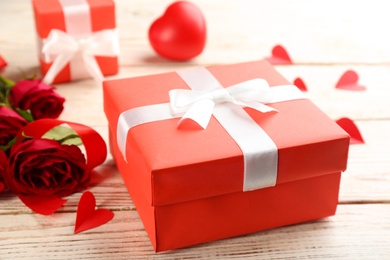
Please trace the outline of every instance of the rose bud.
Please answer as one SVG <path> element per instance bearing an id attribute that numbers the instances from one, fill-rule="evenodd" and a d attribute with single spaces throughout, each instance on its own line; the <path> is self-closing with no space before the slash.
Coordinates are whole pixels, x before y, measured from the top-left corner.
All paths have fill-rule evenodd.
<path id="1" fill-rule="evenodd" d="M 40 80 L 22 80 L 15 84 L 11 89 L 10 95 L 9 99 L 14 108 L 19 108 L 23 110 L 30 110 L 33 117 L 36 120 L 44 118 L 56 118 L 60 115 L 63 110 L 63 106 L 65 99 L 59 95 L 55 92 L 53 87 L 45 84 Z"/>
<path id="2" fill-rule="evenodd" d="M 0 106 L 0 146 L 5 146 L 15 137 L 22 127 L 26 125 L 28 122 L 22 117 L 17 113 L 11 109 L 5 106 Z"/>
<path id="3" fill-rule="evenodd" d="M 14 144 L 11 149 L 8 161 L 8 170 L 4 177 L 6 183 L 8 187 L 13 193 L 23 195 L 54 196 L 62 197 L 87 188 L 90 178 L 90 171 L 87 167 L 84 155 L 78 147 L 74 145 L 62 145 L 56 141 L 47 139 L 29 139 L 22 142 Z"/>

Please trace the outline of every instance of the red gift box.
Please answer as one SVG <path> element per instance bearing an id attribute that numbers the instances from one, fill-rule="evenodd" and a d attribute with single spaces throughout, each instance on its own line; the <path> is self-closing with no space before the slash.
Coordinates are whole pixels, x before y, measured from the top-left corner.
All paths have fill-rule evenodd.
<path id="1" fill-rule="evenodd" d="M 273 140 L 277 148 L 277 177 L 275 186 L 248 191 L 243 191 L 245 161 L 241 149 L 214 115 L 206 130 L 181 129 L 177 127 L 180 118 L 157 120 L 134 126 L 126 134 L 125 152 L 117 144 L 118 139 L 123 140 L 124 136 L 118 136 L 118 121 L 123 113 L 139 107 L 148 107 L 169 102 L 168 92 L 173 89 L 189 89 L 188 85 L 177 72 L 108 81 L 104 82 L 104 102 L 105 112 L 109 122 L 111 152 L 124 181 L 134 202 L 155 250 L 162 251 L 281 226 L 302 222 L 334 215 L 337 207 L 340 176 L 346 168 L 349 143 L 349 136 L 332 120 L 307 99 L 300 99 L 266 104 L 279 111 L 275 113 L 262 113 L 248 108 L 244 110 L 253 120 Z M 224 88 L 256 78 L 266 79 L 271 87 L 289 84 L 267 61 L 261 61 L 229 65 L 206 67 Z"/>
<path id="2" fill-rule="evenodd" d="M 113 0 L 32 0 L 33 5 L 37 35 L 38 35 L 38 48 L 41 73 L 47 77 L 43 79 L 48 83 L 55 83 L 66 82 L 93 76 L 98 79 L 101 79 L 103 75 L 112 75 L 118 73 L 118 62 L 119 46 L 117 37 L 115 19 L 115 6 Z M 96 46 L 97 41 L 100 41 L 99 49 L 94 50 L 90 49 L 85 52 L 84 50 L 91 46 Z M 87 62 L 82 58 L 86 52 L 90 55 Z M 59 58 L 64 60 L 58 61 L 59 65 L 55 64 Z M 52 49 L 47 46 L 49 41 Z M 69 50 L 70 45 L 75 49 Z M 59 57 L 65 53 L 66 57 Z M 63 44 L 56 47 L 55 44 Z M 49 71 L 51 75 L 47 75 Z M 65 37 L 65 39 L 59 37 Z"/>

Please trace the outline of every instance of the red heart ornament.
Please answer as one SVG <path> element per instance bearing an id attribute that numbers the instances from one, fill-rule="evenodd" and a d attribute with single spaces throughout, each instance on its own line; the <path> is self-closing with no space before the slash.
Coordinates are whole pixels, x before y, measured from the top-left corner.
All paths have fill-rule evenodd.
<path id="1" fill-rule="evenodd" d="M 347 118 L 342 118 L 336 121 L 336 123 L 346 131 L 350 136 L 350 144 L 363 144 L 364 142 L 364 141 L 359 130 L 355 124 L 351 119 Z"/>
<path id="2" fill-rule="evenodd" d="M 265 59 L 272 63 L 270 64 L 277 65 L 288 64 L 292 64 L 292 61 L 288 53 L 284 47 L 280 45 L 276 45 L 272 50 L 272 56 Z"/>
<path id="3" fill-rule="evenodd" d="M 153 22 L 149 30 L 149 41 L 154 50 L 161 56 L 171 60 L 182 61 L 188 60 L 200 54 L 204 50 L 206 39 L 206 23 L 203 15 L 200 9 L 192 3 L 184 1 L 179 1 L 172 4 L 168 7 L 163 15 Z"/>
<path id="4" fill-rule="evenodd" d="M 349 90 L 358 91 L 362 91 L 366 89 L 366 87 L 364 86 L 359 85 L 358 82 L 359 77 L 357 73 L 356 72 L 352 70 L 348 70 L 342 75 L 336 85 L 336 88 L 339 89 Z"/>
<path id="5" fill-rule="evenodd" d="M 298 79 L 297 77 L 294 81 L 294 85 L 298 87 L 301 91 L 307 91 L 307 88 L 305 84 L 302 79 L 298 77 Z"/>
<path id="6" fill-rule="evenodd" d="M 78 204 L 76 219 L 74 232 L 75 234 L 80 232 L 100 226 L 106 223 L 111 220 L 114 216 L 113 212 L 107 209 L 95 209 L 96 205 L 96 201 L 94 195 L 88 191 L 83 193 Z"/>

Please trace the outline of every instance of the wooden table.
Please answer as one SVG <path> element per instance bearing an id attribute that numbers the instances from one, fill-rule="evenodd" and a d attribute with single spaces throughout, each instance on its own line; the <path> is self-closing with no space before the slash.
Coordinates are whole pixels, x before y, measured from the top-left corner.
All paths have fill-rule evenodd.
<path id="1" fill-rule="evenodd" d="M 270 55 L 273 45 L 282 44 L 289 52 L 294 64 L 276 67 L 279 72 L 292 82 L 298 76 L 304 80 L 309 90 L 306 94 L 333 119 L 348 117 L 354 120 L 361 132 L 366 143 L 362 145 L 351 145 L 348 167 L 342 178 L 338 210 L 335 216 L 308 223 L 284 227 L 167 252 L 155 254 L 132 201 L 110 156 L 104 165 L 97 168 L 97 174 L 90 189 L 97 197 L 97 206 L 112 209 L 116 214 L 112 221 L 98 228 L 74 235 L 75 211 L 81 193 L 72 194 L 65 206 L 52 216 L 34 214 L 13 196 L 4 193 L 0 197 L 0 259 L 126 259 L 149 258 L 157 259 L 206 258 L 301 259 L 390 259 L 390 27 L 390 2 L 378 0 L 368 1 L 307 1 L 282 1 L 193 0 L 203 10 L 208 26 L 208 39 L 206 48 L 201 56 L 189 62 L 179 63 L 168 61 L 156 56 L 148 43 L 147 32 L 150 25 L 163 11 L 171 1 L 144 0 L 122 1 L 116 0 L 117 22 L 121 44 L 120 73 L 112 78 L 122 78 L 174 70 L 185 67 L 214 64 L 224 64 L 261 59 Z M 19 79 L 21 70 L 27 73 L 38 71 L 35 31 L 30 0 L 4 1 L 0 1 L 0 54 L 10 63 L 2 75 Z M 57 91 L 67 99 L 62 119 L 86 124 L 98 130 L 107 141 L 107 126 L 102 103 L 102 86 L 91 79 L 57 85 Z M 354 69 L 360 76 L 359 83 L 367 87 L 366 91 L 357 92 L 335 89 L 335 85 L 341 75 L 348 69 Z"/>

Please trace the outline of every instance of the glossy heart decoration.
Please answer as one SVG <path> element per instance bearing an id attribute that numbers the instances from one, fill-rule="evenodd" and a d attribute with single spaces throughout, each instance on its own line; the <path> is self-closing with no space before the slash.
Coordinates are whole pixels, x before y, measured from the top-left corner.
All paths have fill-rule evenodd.
<path id="1" fill-rule="evenodd" d="M 96 201 L 94 195 L 88 191 L 83 193 L 78 204 L 76 220 L 74 232 L 75 234 L 80 232 L 100 226 L 106 223 L 111 220 L 114 216 L 113 212 L 107 209 L 95 209 L 96 205 Z"/>
<path id="2" fill-rule="evenodd" d="M 358 82 L 359 77 L 357 73 L 356 72 L 352 70 L 348 70 L 341 76 L 336 86 L 337 89 L 351 90 L 356 91 L 362 91 L 366 89 L 366 87 L 364 86 L 359 85 Z"/>
<path id="3" fill-rule="evenodd" d="M 297 77 L 294 81 L 294 85 L 298 87 L 301 91 L 307 91 L 307 88 L 305 84 L 302 79 L 298 77 L 298 79 Z"/>
<path id="4" fill-rule="evenodd" d="M 200 9 L 192 3 L 184 1 L 179 1 L 170 5 L 162 16 L 155 20 L 149 29 L 149 40 L 152 47 L 159 55 L 168 59 L 179 61 L 185 61 L 193 58 L 201 53 L 205 47 L 206 37 L 206 25 L 204 17 Z"/>
<path id="5" fill-rule="evenodd" d="M 346 131 L 350 136 L 350 144 L 363 144 L 364 142 L 364 141 L 359 130 L 355 124 L 351 119 L 347 118 L 342 118 L 336 121 L 336 123 Z"/>
<path id="6" fill-rule="evenodd" d="M 272 63 L 270 64 L 277 65 L 288 64 L 292 64 L 292 61 L 288 53 L 284 47 L 280 45 L 276 45 L 272 50 L 272 56 L 265 59 Z"/>

